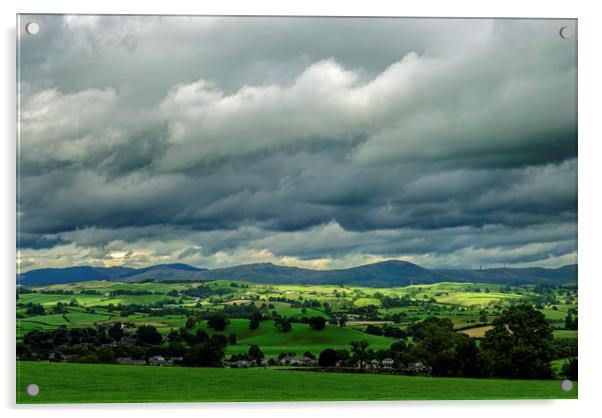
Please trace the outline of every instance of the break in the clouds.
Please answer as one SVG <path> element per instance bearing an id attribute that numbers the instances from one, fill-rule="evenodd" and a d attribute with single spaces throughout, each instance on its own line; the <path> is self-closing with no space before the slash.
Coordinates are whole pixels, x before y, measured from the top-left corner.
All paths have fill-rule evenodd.
<path id="1" fill-rule="evenodd" d="M 19 63 L 19 264 L 22 269 L 82 264 L 139 266 L 176 261 L 207 267 L 266 261 L 317 268 L 343 267 L 392 258 L 405 259 L 430 267 L 463 267 L 508 265 L 553 267 L 576 262 L 577 186 L 576 40 L 562 39 L 557 32 L 562 25 L 576 29 L 574 21 L 553 20 L 305 18 L 54 16 L 21 16 Z M 42 30 L 34 37 L 22 31 L 29 20 L 39 21 Z"/>

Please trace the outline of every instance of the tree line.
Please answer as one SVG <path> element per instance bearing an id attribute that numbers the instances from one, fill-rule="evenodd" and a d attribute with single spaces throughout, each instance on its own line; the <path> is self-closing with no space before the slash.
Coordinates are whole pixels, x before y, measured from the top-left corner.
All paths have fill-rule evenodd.
<path id="1" fill-rule="evenodd" d="M 453 323 L 448 319 L 433 317 L 409 325 L 391 346 L 384 350 L 372 350 L 366 341 L 352 341 L 349 350 L 326 349 L 318 354 L 318 365 L 323 368 L 338 367 L 364 369 L 373 361 L 392 360 L 391 368 L 404 371 L 411 364 L 422 364 L 424 371 L 433 376 L 490 377 L 532 379 L 546 379 L 555 378 L 550 361 L 561 358 L 574 358 L 563 372 L 571 379 L 577 379 L 577 342 L 573 340 L 554 340 L 551 327 L 543 314 L 529 305 L 516 305 L 506 309 L 493 322 L 493 327 L 480 340 L 454 330 Z M 62 327 L 48 331 L 35 330 L 25 334 L 22 342 L 17 344 L 17 354 L 19 359 L 111 363 L 122 357 L 145 359 L 157 355 L 181 358 L 182 366 L 199 367 L 221 367 L 228 345 L 238 344 L 236 335 L 210 334 L 196 326 L 196 318 L 189 318 L 185 326 L 163 336 L 155 327 L 148 325 L 130 328 L 118 323 L 86 328 L 70 328 Z M 224 315 L 214 314 L 207 318 L 208 327 L 216 331 L 224 331 L 230 322 Z M 231 357 L 230 361 L 243 359 L 257 361 L 265 357 L 259 346 L 251 346 L 248 353 Z M 312 317 L 310 324 L 314 330 L 319 331 L 327 324 L 323 317 Z M 275 326 L 282 329 L 290 326 L 290 322 L 281 318 Z M 312 353 L 304 353 L 305 357 L 313 357 Z"/>

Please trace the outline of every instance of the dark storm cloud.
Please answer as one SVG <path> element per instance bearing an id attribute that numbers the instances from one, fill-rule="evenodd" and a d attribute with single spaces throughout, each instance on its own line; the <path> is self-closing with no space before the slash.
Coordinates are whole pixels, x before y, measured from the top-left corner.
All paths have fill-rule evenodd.
<path id="1" fill-rule="evenodd" d="M 483 264 L 561 264 L 576 255 L 576 43 L 557 37 L 558 21 L 370 19 L 286 19 L 82 17 L 38 16 L 43 30 L 38 38 L 21 36 L 20 206 L 22 265 L 119 261 L 131 265 L 176 259 L 209 266 L 261 260 L 270 260 L 322 267 L 346 265 L 383 258 L 409 257 L 429 265 L 458 267 Z"/>

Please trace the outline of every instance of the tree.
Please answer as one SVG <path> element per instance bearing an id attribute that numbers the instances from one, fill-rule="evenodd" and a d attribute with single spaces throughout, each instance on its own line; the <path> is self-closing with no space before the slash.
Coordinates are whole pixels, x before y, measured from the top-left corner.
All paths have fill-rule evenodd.
<path id="1" fill-rule="evenodd" d="M 347 361 L 351 358 L 350 353 L 347 349 L 338 349 L 340 350 L 336 350 L 337 356 L 337 360 L 340 361 Z"/>
<path id="2" fill-rule="evenodd" d="M 482 310 L 481 313 L 479 317 L 479 322 L 483 323 L 487 323 L 488 322 L 488 318 L 485 312 L 484 314 Z"/>
<path id="3" fill-rule="evenodd" d="M 577 318 L 574 319 L 574 321 L 570 312 L 565 318 L 565 329 L 570 330 L 576 330 L 577 328 Z"/>
<path id="4" fill-rule="evenodd" d="M 182 342 L 176 341 L 171 341 L 165 351 L 167 356 L 174 357 L 180 357 L 186 354 L 187 352 L 187 348 Z"/>
<path id="5" fill-rule="evenodd" d="M 551 378 L 553 374 L 550 365 L 552 350 L 551 345 L 553 338 L 552 330 L 543 313 L 528 305 L 517 305 L 509 308 L 502 312 L 502 315 L 493 322 L 493 329 L 487 331 L 481 342 L 481 347 L 488 352 L 489 356 L 492 360 L 492 370 L 493 374 L 500 377 L 517 378 Z"/>
<path id="6" fill-rule="evenodd" d="M 228 335 L 228 344 L 231 345 L 235 345 L 237 342 L 237 338 L 236 334 L 232 333 Z"/>
<path id="7" fill-rule="evenodd" d="M 202 343 L 196 344 L 183 356 L 183 364 L 187 366 L 200 367 L 221 367 L 225 352 L 225 348 L 217 339 L 209 339 Z"/>
<path id="8" fill-rule="evenodd" d="M 251 345 L 248 351 L 248 355 L 250 359 L 256 361 L 259 365 L 259 361 L 264 358 L 264 354 L 258 345 Z"/>
<path id="9" fill-rule="evenodd" d="M 52 307 L 52 312 L 55 314 L 64 314 L 68 312 L 66 305 L 61 302 L 57 302 L 57 304 Z"/>
<path id="10" fill-rule="evenodd" d="M 562 374 L 568 379 L 573 381 L 577 381 L 578 379 L 578 360 L 576 358 L 572 359 L 563 365 L 562 370 Z"/>
<path id="11" fill-rule="evenodd" d="M 366 327 L 365 332 L 372 335 L 382 336 L 384 332 L 382 327 L 370 324 Z"/>
<path id="12" fill-rule="evenodd" d="M 44 315 L 45 311 L 44 307 L 40 304 L 32 304 L 26 309 L 26 313 L 29 315 Z"/>
<path id="13" fill-rule="evenodd" d="M 453 324 L 450 320 L 431 317 L 419 323 L 411 325 L 408 329 L 416 342 L 415 353 L 417 358 L 432 368 L 432 374 L 436 376 L 444 376 L 453 375 L 457 373 L 456 355 L 455 351 L 457 342 L 461 336 L 453 330 Z"/>
<path id="14" fill-rule="evenodd" d="M 352 352 L 354 356 L 358 361 L 360 368 L 363 368 L 364 366 L 367 353 L 367 349 L 369 345 L 369 343 L 365 341 L 352 341 L 350 344 L 352 348 Z"/>
<path id="15" fill-rule="evenodd" d="M 455 357 L 454 362 L 456 366 L 455 372 L 460 375 L 466 377 L 479 377 L 485 373 L 480 366 L 479 349 L 476 343 L 475 339 L 471 338 L 464 334 L 458 333 L 456 337 Z"/>
<path id="16" fill-rule="evenodd" d="M 286 333 L 291 331 L 292 330 L 292 326 L 290 322 L 291 321 L 286 318 L 281 318 L 279 317 L 275 319 L 275 327 L 277 332 L 281 332 Z"/>
<path id="17" fill-rule="evenodd" d="M 316 316 L 309 319 L 309 324 L 312 329 L 317 330 L 323 330 L 326 325 L 326 319 L 320 316 Z"/>
<path id="18" fill-rule="evenodd" d="M 101 347 L 97 352 L 97 354 L 99 362 L 104 363 L 114 363 L 115 361 L 115 357 L 113 351 L 108 347 Z"/>
<path id="19" fill-rule="evenodd" d="M 195 326 L 197 322 L 195 318 L 194 317 L 190 317 L 186 320 L 185 327 L 189 329 L 194 327 Z"/>
<path id="20" fill-rule="evenodd" d="M 215 334 L 211 336 L 211 339 L 215 340 L 220 344 L 225 347 L 228 345 L 228 337 L 224 336 L 226 335 Z"/>
<path id="21" fill-rule="evenodd" d="M 249 325 L 249 329 L 252 330 L 258 329 L 260 325 L 260 318 L 257 316 L 253 316 L 250 320 Z"/>
<path id="22" fill-rule="evenodd" d="M 208 326 L 213 329 L 217 331 L 221 331 L 225 329 L 229 323 L 229 321 L 222 315 L 218 314 L 214 314 L 209 317 L 209 318 L 207 322 Z"/>
<path id="23" fill-rule="evenodd" d="M 328 348 L 322 351 L 319 356 L 318 363 L 320 367 L 334 367 L 336 364 L 338 358 L 337 357 L 337 352 L 333 349 Z"/>
<path id="24" fill-rule="evenodd" d="M 194 335 L 193 342 L 194 343 L 202 343 L 209 339 L 209 335 L 205 331 L 201 329 L 197 329 Z"/>
<path id="25" fill-rule="evenodd" d="M 108 330 L 108 334 L 113 341 L 119 341 L 125 336 L 125 332 L 123 329 L 122 325 L 119 323 L 114 323 L 109 326 Z"/>
<path id="26" fill-rule="evenodd" d="M 160 334 L 154 326 L 148 325 L 143 325 L 137 328 L 136 335 L 136 342 L 144 344 L 157 345 L 162 343 L 163 339 L 162 335 Z"/>
<path id="27" fill-rule="evenodd" d="M 406 344 L 405 340 L 398 340 L 390 346 L 390 350 L 394 352 L 402 352 L 406 350 L 407 348 L 407 342 Z"/>

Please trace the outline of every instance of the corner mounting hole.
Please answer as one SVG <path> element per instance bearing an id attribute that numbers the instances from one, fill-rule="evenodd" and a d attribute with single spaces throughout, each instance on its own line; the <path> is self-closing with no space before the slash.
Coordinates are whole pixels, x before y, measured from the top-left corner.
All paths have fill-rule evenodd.
<path id="1" fill-rule="evenodd" d="M 566 392 L 567 392 L 571 391 L 573 387 L 573 383 L 569 380 L 563 380 L 560 385 L 562 390 Z"/>
<path id="2" fill-rule="evenodd" d="M 29 384 L 26 389 L 26 393 L 30 396 L 34 397 L 38 395 L 39 393 L 39 386 L 36 384 Z"/>
<path id="3" fill-rule="evenodd" d="M 566 26 L 560 27 L 559 34 L 562 39 L 570 39 L 572 36 L 572 32 L 570 28 Z"/>
<path id="4" fill-rule="evenodd" d="M 26 32 L 31 35 L 35 35 L 39 33 L 40 28 L 39 24 L 35 22 L 29 22 L 25 27 Z"/>

